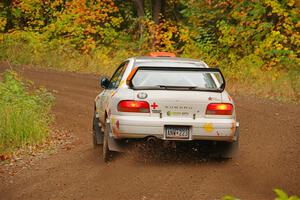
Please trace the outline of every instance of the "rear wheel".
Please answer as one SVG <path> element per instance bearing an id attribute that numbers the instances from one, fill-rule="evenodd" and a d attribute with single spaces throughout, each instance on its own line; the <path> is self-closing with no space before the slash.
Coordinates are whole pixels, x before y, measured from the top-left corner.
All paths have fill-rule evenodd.
<path id="1" fill-rule="evenodd" d="M 109 149 L 108 145 L 109 129 L 110 131 L 109 127 L 109 123 L 108 125 L 107 123 L 104 129 L 103 147 L 103 152 L 102 150 L 103 156 L 103 160 L 106 162 L 108 162 L 110 158 L 112 153 Z"/>

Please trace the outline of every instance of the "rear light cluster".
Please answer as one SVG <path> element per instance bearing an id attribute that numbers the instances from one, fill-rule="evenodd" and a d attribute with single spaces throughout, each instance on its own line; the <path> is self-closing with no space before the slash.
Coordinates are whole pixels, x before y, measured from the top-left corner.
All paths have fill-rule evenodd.
<path id="1" fill-rule="evenodd" d="M 210 103 L 212 104 L 208 104 L 206 111 L 206 114 L 209 115 L 232 115 L 233 111 L 233 105 L 229 103 Z"/>
<path id="2" fill-rule="evenodd" d="M 150 113 L 150 107 L 148 103 L 149 102 L 144 101 L 126 100 L 122 100 L 124 101 L 120 101 L 118 105 L 118 111 L 121 112 L 129 112 L 146 113 Z M 207 105 L 206 114 L 209 115 L 232 115 L 233 111 L 233 105 L 229 103 L 212 103 Z"/>
<path id="3" fill-rule="evenodd" d="M 125 100 L 124 101 L 120 101 L 118 105 L 118 111 L 121 112 L 131 112 L 146 113 L 150 113 L 150 108 L 148 102 L 144 101 L 143 101 Z"/>

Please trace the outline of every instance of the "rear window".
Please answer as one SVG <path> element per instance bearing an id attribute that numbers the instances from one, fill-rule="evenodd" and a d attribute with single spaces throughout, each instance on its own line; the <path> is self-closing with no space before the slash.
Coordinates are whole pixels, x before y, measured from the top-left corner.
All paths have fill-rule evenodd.
<path id="1" fill-rule="evenodd" d="M 197 71 L 193 69 L 190 70 L 186 69 L 149 69 L 145 68 L 143 69 L 139 69 L 136 73 L 132 80 L 132 85 L 137 89 L 141 88 L 142 89 L 188 89 L 211 90 L 219 90 L 220 86 L 223 81 L 221 74 L 219 72 Z"/>

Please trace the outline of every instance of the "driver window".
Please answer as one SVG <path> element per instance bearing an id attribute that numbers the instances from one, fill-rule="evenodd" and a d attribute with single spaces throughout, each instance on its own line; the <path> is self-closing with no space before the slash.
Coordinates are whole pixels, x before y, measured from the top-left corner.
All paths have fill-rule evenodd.
<path id="1" fill-rule="evenodd" d="M 108 89 L 114 89 L 118 88 L 118 87 L 123 76 L 125 70 L 127 66 L 128 62 L 125 62 L 121 64 L 112 77 L 110 81 L 110 85 L 109 85 Z"/>

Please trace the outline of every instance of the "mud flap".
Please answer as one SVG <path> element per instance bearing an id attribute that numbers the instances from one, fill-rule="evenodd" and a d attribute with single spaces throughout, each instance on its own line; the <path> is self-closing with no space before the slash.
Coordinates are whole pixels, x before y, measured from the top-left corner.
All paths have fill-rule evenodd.
<path id="1" fill-rule="evenodd" d="M 97 144 L 103 144 L 104 138 L 103 133 L 96 132 L 95 138 L 96 137 Z"/>
<path id="2" fill-rule="evenodd" d="M 93 122 L 93 136 L 95 141 L 94 142 L 99 145 L 99 144 L 103 144 L 104 139 L 103 132 L 100 122 L 99 124 L 97 118 L 94 117 Z"/>
<path id="3" fill-rule="evenodd" d="M 236 129 L 234 137 L 234 141 L 237 141 L 239 137 L 239 122 L 236 122 Z"/>
<path id="4" fill-rule="evenodd" d="M 121 152 L 125 152 L 126 142 L 122 140 L 114 139 L 113 135 L 112 134 L 112 130 L 110 124 L 111 123 L 107 123 L 107 126 L 109 129 L 108 146 L 109 150 L 112 151 Z"/>
<path id="5" fill-rule="evenodd" d="M 236 128 L 234 136 L 233 141 L 229 142 L 223 141 L 224 142 L 219 142 L 216 147 L 217 147 L 217 151 L 218 151 L 217 155 L 221 157 L 219 158 L 230 159 L 235 158 L 239 156 L 239 124 L 237 121 L 236 126 Z"/>
<path id="6" fill-rule="evenodd" d="M 236 129 L 235 134 L 234 141 L 225 152 L 224 155 L 225 158 L 235 158 L 239 156 L 239 124 L 237 121 L 236 125 Z"/>

